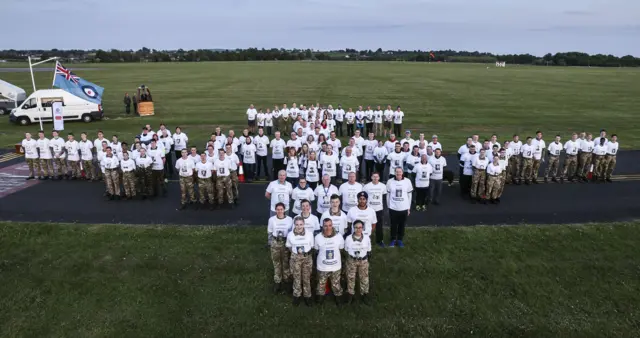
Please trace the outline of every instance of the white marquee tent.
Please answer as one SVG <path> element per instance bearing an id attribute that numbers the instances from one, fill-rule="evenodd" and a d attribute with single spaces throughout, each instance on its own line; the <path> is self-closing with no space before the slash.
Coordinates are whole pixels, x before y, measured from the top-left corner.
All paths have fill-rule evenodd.
<path id="1" fill-rule="evenodd" d="M 0 98 L 3 97 L 15 102 L 17 108 L 18 103 L 23 101 L 27 98 L 26 92 L 22 89 L 12 84 L 2 80 L 0 80 Z"/>

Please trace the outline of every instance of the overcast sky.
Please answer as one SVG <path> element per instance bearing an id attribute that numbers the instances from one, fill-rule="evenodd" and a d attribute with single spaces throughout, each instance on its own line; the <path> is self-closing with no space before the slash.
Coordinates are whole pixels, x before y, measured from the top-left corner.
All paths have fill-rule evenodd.
<path id="1" fill-rule="evenodd" d="M 262 48 L 363 49 L 435 49 L 475 50 L 498 53 L 531 53 L 540 56 L 548 52 L 571 51 L 640 56 L 640 0 L 560 0 L 548 2 L 513 0 L 222 0 L 2 0 L 2 13 L 5 34 L 0 48 L 29 49 L 112 49 L 138 49 L 143 46 L 158 49 Z"/>

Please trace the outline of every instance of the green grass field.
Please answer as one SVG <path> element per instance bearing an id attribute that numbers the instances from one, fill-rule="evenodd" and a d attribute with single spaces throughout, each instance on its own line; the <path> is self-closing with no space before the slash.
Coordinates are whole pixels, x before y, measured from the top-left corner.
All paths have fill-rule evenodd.
<path id="1" fill-rule="evenodd" d="M 584 130 L 596 133 L 603 127 L 619 135 L 622 148 L 640 148 L 640 136 L 637 132 L 640 82 L 640 70 L 626 68 L 610 69 L 510 66 L 500 69 L 479 64 L 450 64 L 355 62 L 244 62 L 238 63 L 109 64 L 85 64 L 76 67 L 98 67 L 104 70 L 76 72 L 81 76 L 106 88 L 104 108 L 110 120 L 92 124 L 72 123 L 65 128 L 76 133 L 87 130 L 94 138 L 96 130 L 103 129 L 107 135 L 118 133 L 123 140 L 131 140 L 145 122 L 156 128 L 162 121 L 172 129 L 179 124 L 198 145 L 208 138 L 214 127 L 220 125 L 225 129 L 234 128 L 238 133 L 245 124 L 245 109 L 251 103 L 264 108 L 283 103 L 311 104 L 317 102 L 355 108 L 359 105 L 401 105 L 407 116 L 405 125 L 416 131 L 438 134 L 446 150 L 456 150 L 470 133 L 478 132 L 485 138 L 496 132 L 503 141 L 516 132 L 524 136 L 533 134 L 537 129 L 544 130 L 549 141 L 557 132 L 568 138 L 571 132 Z M 133 92 L 141 83 L 151 87 L 156 107 L 156 116 L 147 118 L 124 118 L 122 100 L 125 91 Z M 0 146 L 9 147 L 21 140 L 25 131 L 36 131 L 38 127 L 25 128 L 11 125 L 3 117 L 0 121 Z M 31 81 L 28 73 L 0 73 L 0 77 L 31 92 Z M 35 74 L 38 88 L 50 88 L 52 73 Z"/>
<path id="2" fill-rule="evenodd" d="M 447 336 L 510 337 L 635 337 L 640 329 L 640 271 L 638 267 L 640 222 L 626 223 L 560 226 L 480 227 L 427 229 L 410 228 L 407 233 L 407 247 L 403 249 L 375 249 L 372 264 L 372 306 L 356 305 L 338 310 L 332 302 L 313 308 L 293 308 L 288 296 L 271 294 L 272 269 L 267 248 L 263 247 L 266 235 L 265 228 L 193 227 L 151 227 L 103 225 L 0 223 L 0 337 L 192 337 L 196 336 L 289 337 L 313 336 L 356 337 L 396 336 L 401 337 Z"/>

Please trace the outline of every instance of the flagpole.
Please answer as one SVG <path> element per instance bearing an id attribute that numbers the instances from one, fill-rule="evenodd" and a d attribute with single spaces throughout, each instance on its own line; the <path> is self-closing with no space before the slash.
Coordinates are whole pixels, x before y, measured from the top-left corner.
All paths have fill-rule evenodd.
<path id="1" fill-rule="evenodd" d="M 31 58 L 32 57 L 28 56 L 29 65 L 30 69 L 30 71 L 32 82 L 34 93 L 36 90 L 35 80 L 34 78 L 33 69 L 32 65 Z"/>
<path id="2" fill-rule="evenodd" d="M 51 88 L 53 89 L 55 83 L 56 71 L 58 63 L 57 59 L 56 61 L 56 65 L 55 63 L 54 69 L 52 83 Z"/>

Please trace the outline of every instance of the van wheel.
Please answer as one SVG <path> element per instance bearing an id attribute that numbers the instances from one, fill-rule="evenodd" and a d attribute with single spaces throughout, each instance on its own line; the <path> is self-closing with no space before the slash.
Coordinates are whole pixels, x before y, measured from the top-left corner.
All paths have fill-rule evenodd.
<path id="1" fill-rule="evenodd" d="M 92 122 L 93 119 L 91 115 L 89 114 L 84 114 L 82 117 L 82 121 L 86 123 L 88 123 Z"/>
<path id="2" fill-rule="evenodd" d="M 32 122 L 26 117 L 21 117 L 18 119 L 18 123 L 22 126 L 26 126 L 30 124 Z"/>
<path id="3" fill-rule="evenodd" d="M 0 108 L 0 115 L 5 115 L 7 112 L 8 111 L 4 108 Z"/>

